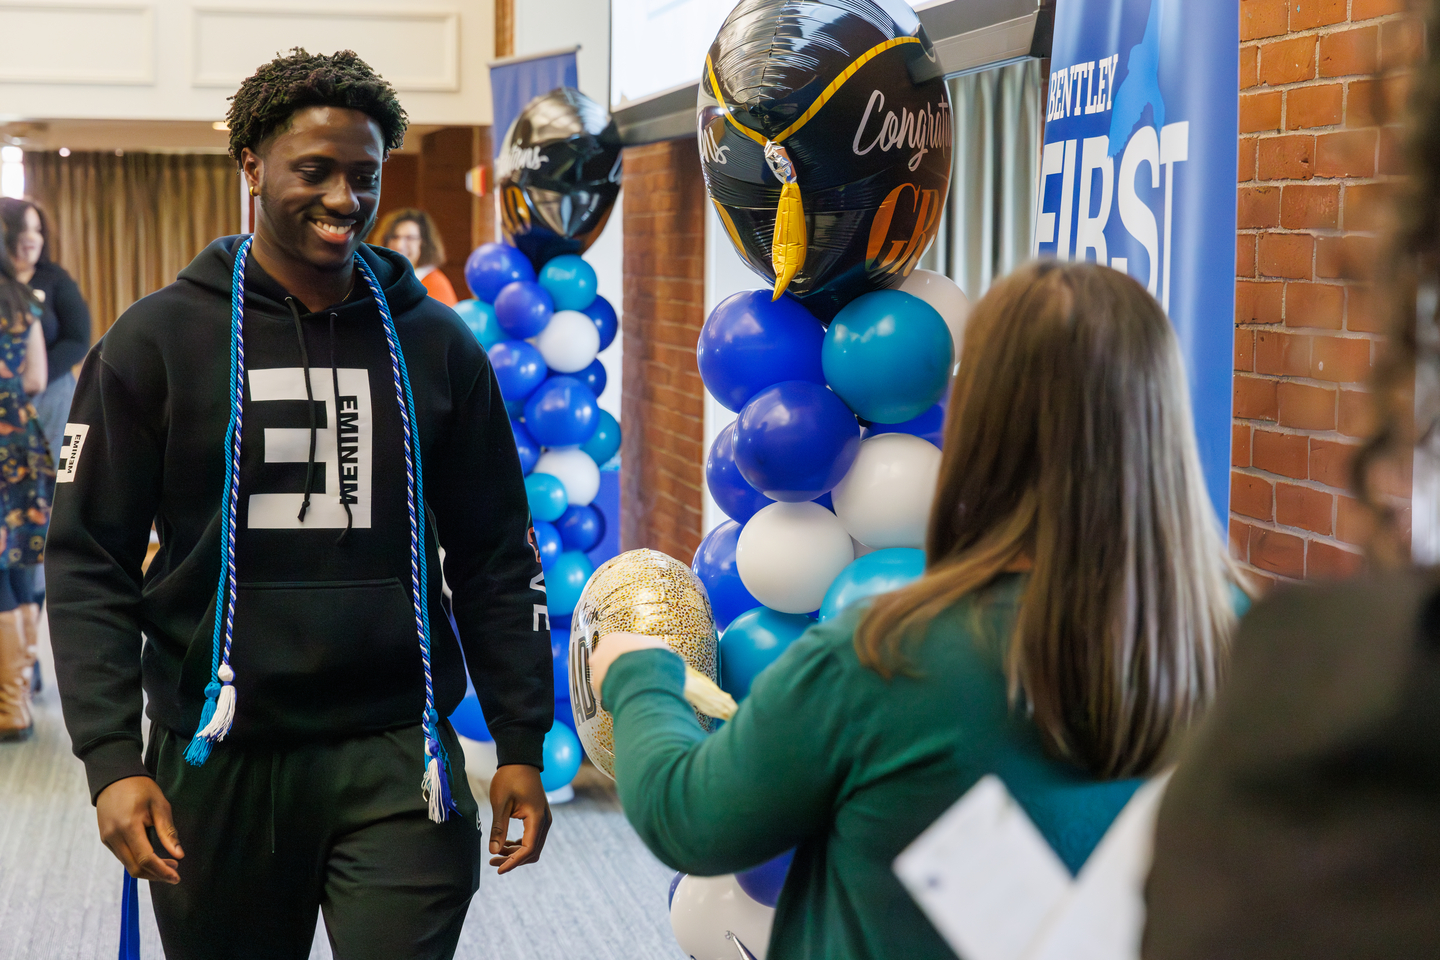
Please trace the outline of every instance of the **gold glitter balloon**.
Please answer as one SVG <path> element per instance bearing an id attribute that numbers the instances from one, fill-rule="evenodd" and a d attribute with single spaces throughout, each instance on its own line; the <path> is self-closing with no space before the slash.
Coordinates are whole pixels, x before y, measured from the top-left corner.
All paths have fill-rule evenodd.
<path id="1" fill-rule="evenodd" d="M 694 705 L 702 705 L 713 715 L 728 717 L 734 706 L 718 688 L 718 639 L 713 614 L 703 586 L 688 565 L 656 550 L 640 549 L 620 554 L 600 566 L 588 581 L 573 613 L 569 651 L 572 710 L 582 744 L 597 768 L 613 778 L 614 751 L 612 717 L 598 703 L 590 685 L 589 657 L 605 636 L 615 633 L 630 633 L 660 638 L 687 662 L 686 697 Z M 712 726 L 708 717 L 697 709 L 697 717 L 707 732 Z"/>

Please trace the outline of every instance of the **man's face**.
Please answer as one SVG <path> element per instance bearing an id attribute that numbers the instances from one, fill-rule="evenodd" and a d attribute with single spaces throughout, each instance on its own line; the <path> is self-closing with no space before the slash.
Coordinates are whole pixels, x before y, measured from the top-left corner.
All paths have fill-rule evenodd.
<path id="1" fill-rule="evenodd" d="M 250 183 L 259 186 L 261 199 L 257 227 L 277 253 L 321 271 L 345 269 L 373 224 L 380 195 L 382 162 L 386 158 L 381 131 L 377 123 L 359 110 L 331 107 L 306 107 L 295 112 L 288 127 L 262 143 L 258 154 L 246 148 L 242 155 L 242 166 Z"/>
<path id="2" fill-rule="evenodd" d="M 413 221 L 406 220 L 399 223 L 394 228 L 387 246 L 391 249 L 402 254 L 414 265 L 418 265 L 421 256 L 422 240 L 419 224 Z"/>

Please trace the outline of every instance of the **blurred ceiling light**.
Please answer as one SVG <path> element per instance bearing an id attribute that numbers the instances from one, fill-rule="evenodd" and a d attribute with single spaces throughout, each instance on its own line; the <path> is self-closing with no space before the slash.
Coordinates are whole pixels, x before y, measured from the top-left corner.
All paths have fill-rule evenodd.
<path id="1" fill-rule="evenodd" d="M 71 152 L 68 147 L 61 147 L 58 151 L 59 155 L 63 158 L 69 156 Z"/>
<path id="2" fill-rule="evenodd" d="M 227 122 L 223 121 L 216 121 L 212 123 L 212 129 L 218 131 L 227 131 L 230 129 Z"/>

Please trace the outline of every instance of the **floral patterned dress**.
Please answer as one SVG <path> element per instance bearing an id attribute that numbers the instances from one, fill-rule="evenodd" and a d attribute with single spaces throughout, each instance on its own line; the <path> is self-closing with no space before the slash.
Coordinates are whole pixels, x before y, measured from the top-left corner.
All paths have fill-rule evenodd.
<path id="1" fill-rule="evenodd" d="M 27 337 L 32 324 L 39 322 L 38 311 L 26 311 L 16 316 L 0 318 L 0 518 L 0 570 L 43 563 L 45 538 L 50 516 L 56 474 L 51 454 L 22 381 L 26 361 Z"/>

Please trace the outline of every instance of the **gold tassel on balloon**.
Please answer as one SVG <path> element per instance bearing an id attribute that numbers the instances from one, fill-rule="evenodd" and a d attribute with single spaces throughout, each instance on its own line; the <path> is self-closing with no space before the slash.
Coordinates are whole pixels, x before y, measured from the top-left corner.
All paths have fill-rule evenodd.
<path id="1" fill-rule="evenodd" d="M 807 251 L 807 241 L 805 217 L 794 165 L 785 148 L 775 141 L 768 141 L 764 148 L 765 158 L 771 170 L 783 186 L 777 208 L 772 243 L 772 267 L 776 277 L 772 300 L 778 299 L 804 264 Z"/>

